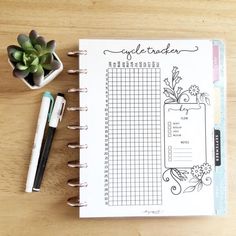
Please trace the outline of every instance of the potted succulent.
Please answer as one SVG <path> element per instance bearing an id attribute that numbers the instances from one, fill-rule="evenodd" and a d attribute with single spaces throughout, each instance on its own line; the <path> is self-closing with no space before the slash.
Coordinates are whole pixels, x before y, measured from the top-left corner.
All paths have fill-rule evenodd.
<path id="1" fill-rule="evenodd" d="M 47 42 L 45 40 L 42 36 L 39 36 L 35 30 L 32 30 L 28 36 L 24 34 L 18 34 L 17 40 L 20 46 L 12 45 L 8 46 L 7 49 L 9 61 L 13 69 L 13 75 L 18 78 L 22 79 L 22 80 L 29 88 L 34 89 L 38 89 L 49 83 L 51 81 L 62 71 L 63 65 L 59 58 L 55 53 L 56 43 L 54 40 Z"/>

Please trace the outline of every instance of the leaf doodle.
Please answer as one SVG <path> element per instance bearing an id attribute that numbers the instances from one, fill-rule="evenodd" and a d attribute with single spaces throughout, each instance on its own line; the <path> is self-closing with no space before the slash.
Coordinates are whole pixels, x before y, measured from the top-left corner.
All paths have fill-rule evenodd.
<path id="1" fill-rule="evenodd" d="M 171 98 L 168 99 L 164 101 L 167 103 L 171 103 L 176 101 L 175 100 Z"/>
<path id="2" fill-rule="evenodd" d="M 184 191 L 184 193 L 194 192 L 192 191 L 194 191 L 196 186 L 191 186 L 187 187 Z"/>
<path id="3" fill-rule="evenodd" d="M 203 185 L 202 181 L 201 180 L 197 186 L 197 190 L 198 192 L 202 189 Z"/>
<path id="4" fill-rule="evenodd" d="M 207 97 L 205 97 L 205 101 L 207 105 L 210 105 L 210 99 Z"/>
<path id="5" fill-rule="evenodd" d="M 174 93 L 171 89 L 167 88 L 165 88 L 166 91 L 173 95 L 174 95 Z"/>
<path id="6" fill-rule="evenodd" d="M 193 178 L 188 181 L 191 183 L 197 183 L 199 180 L 197 178 Z"/>

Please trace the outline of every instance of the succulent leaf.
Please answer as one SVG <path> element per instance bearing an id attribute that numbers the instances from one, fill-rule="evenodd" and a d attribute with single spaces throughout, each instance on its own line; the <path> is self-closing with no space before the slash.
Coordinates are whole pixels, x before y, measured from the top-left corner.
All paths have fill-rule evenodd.
<path id="1" fill-rule="evenodd" d="M 27 57 L 25 51 L 23 54 L 22 62 L 23 61 L 26 66 L 27 63 Z"/>
<path id="2" fill-rule="evenodd" d="M 34 47 L 37 51 L 39 54 L 42 50 L 42 47 L 38 44 L 37 43 Z"/>
<path id="3" fill-rule="evenodd" d="M 37 56 L 31 63 L 31 65 L 37 66 L 39 63 L 39 58 Z"/>
<path id="4" fill-rule="evenodd" d="M 44 64 L 46 60 L 47 56 L 47 54 L 45 54 L 39 57 L 39 62 L 40 64 Z"/>
<path id="5" fill-rule="evenodd" d="M 48 54 L 45 54 L 39 57 L 40 59 L 40 64 L 50 64 L 51 63 L 53 59 L 53 55 L 50 53 L 46 53 Z"/>
<path id="6" fill-rule="evenodd" d="M 40 45 L 42 49 L 43 47 L 43 49 L 47 47 L 45 46 L 47 45 L 45 40 L 44 37 L 40 36 L 38 38 L 37 36 L 36 43 L 36 44 Z"/>
<path id="7" fill-rule="evenodd" d="M 30 73 L 35 73 L 38 69 L 38 65 L 31 65 L 29 68 Z"/>
<path id="8" fill-rule="evenodd" d="M 33 45 L 32 45 L 30 40 L 28 36 L 24 34 L 20 34 L 19 36 L 18 34 L 17 40 L 21 47 L 25 50 L 32 48 L 33 48 Z"/>
<path id="9" fill-rule="evenodd" d="M 52 65 L 50 64 L 43 64 L 42 67 L 46 70 L 52 70 Z"/>
<path id="10" fill-rule="evenodd" d="M 16 50 L 12 55 L 16 61 L 21 61 L 23 56 L 23 52 L 21 51 Z"/>
<path id="11" fill-rule="evenodd" d="M 23 70 L 18 70 L 16 67 L 13 71 L 13 76 L 19 78 L 23 78 L 27 77 L 29 73 L 29 69 Z"/>
<path id="12" fill-rule="evenodd" d="M 17 60 L 13 57 L 13 53 L 16 51 L 21 51 L 23 50 L 19 47 L 14 45 L 9 45 L 7 48 L 8 56 L 11 62 L 17 62 Z"/>
<path id="13" fill-rule="evenodd" d="M 34 48 L 29 48 L 23 51 L 27 52 L 25 53 L 32 54 L 38 54 L 38 51 Z"/>
<path id="14" fill-rule="evenodd" d="M 55 40 L 52 40 L 48 42 L 46 47 L 48 52 L 54 53 L 52 52 L 54 52 L 56 48 L 56 44 Z"/>
<path id="15" fill-rule="evenodd" d="M 41 63 L 44 64 L 50 64 L 53 60 L 53 55 L 51 53 L 47 53 L 46 55 L 45 53 L 46 58 L 45 63 Z"/>
<path id="16" fill-rule="evenodd" d="M 42 65 L 44 69 L 49 70 L 55 70 L 59 68 L 60 67 L 60 63 L 56 60 L 53 60 L 52 62 L 48 64 L 44 64 Z"/>
<path id="17" fill-rule="evenodd" d="M 55 70 L 60 68 L 60 64 L 57 60 L 53 60 L 52 65 L 52 70 Z"/>
<path id="18" fill-rule="evenodd" d="M 20 62 L 19 61 L 16 65 L 16 68 L 20 70 L 24 70 L 28 69 L 28 66 L 25 65 Z"/>
<path id="19" fill-rule="evenodd" d="M 38 68 L 36 72 L 34 74 L 33 72 L 33 77 L 34 81 L 39 79 L 40 78 L 44 76 L 44 70 L 42 66 L 40 65 L 38 65 Z"/>
<path id="20" fill-rule="evenodd" d="M 29 37 L 32 44 L 35 45 L 36 44 L 36 40 L 38 36 L 37 32 L 34 30 L 33 30 L 29 33 Z"/>

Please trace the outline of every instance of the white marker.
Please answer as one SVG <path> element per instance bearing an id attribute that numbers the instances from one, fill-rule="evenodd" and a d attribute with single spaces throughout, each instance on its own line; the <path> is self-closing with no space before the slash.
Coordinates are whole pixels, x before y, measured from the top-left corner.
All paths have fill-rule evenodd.
<path id="1" fill-rule="evenodd" d="M 29 167 L 27 179 L 25 192 L 32 192 L 32 190 L 33 186 L 39 159 L 42 142 L 44 135 L 45 128 L 47 120 L 47 118 L 49 122 L 51 112 L 53 107 L 54 100 L 50 92 L 45 92 L 43 95 L 38 120 L 37 127 L 35 135 L 33 148 L 32 150 L 31 159 Z"/>

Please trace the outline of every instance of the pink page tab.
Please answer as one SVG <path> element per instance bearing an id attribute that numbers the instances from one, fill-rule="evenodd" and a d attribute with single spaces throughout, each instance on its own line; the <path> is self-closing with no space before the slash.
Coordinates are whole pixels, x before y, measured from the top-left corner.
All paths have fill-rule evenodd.
<path id="1" fill-rule="evenodd" d="M 213 45 L 213 80 L 214 82 L 219 81 L 219 46 L 217 45 Z"/>

